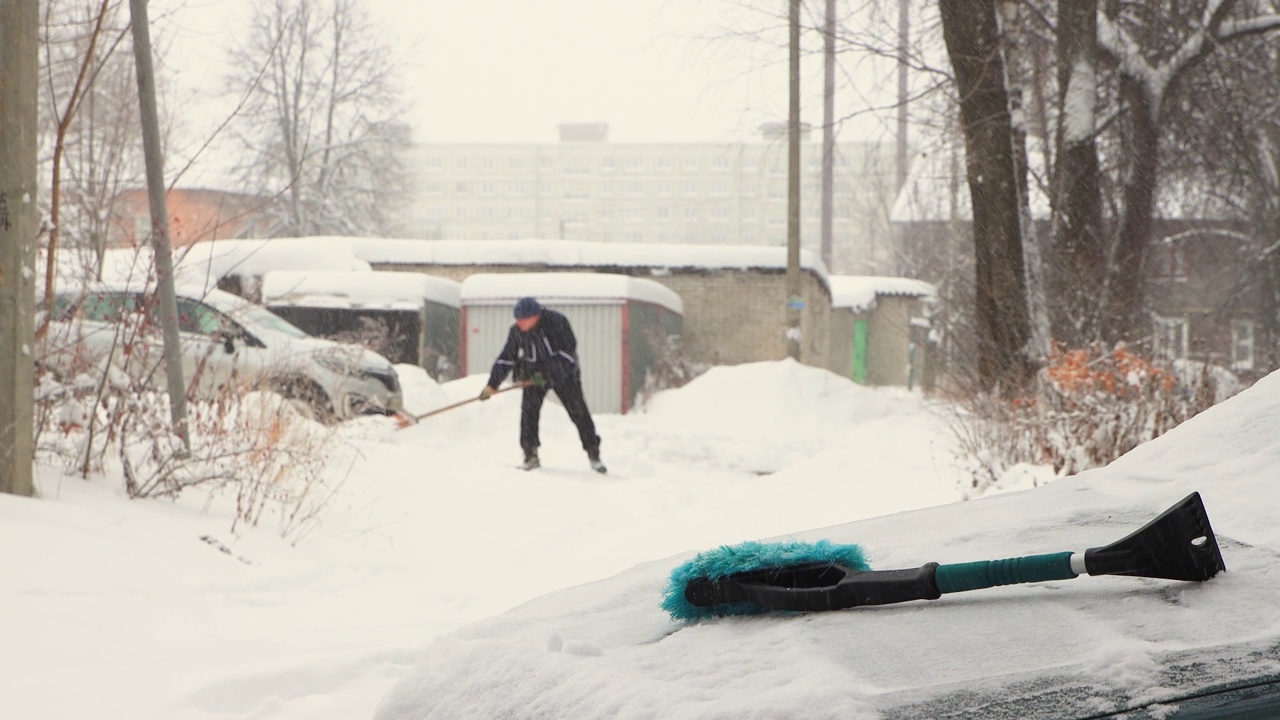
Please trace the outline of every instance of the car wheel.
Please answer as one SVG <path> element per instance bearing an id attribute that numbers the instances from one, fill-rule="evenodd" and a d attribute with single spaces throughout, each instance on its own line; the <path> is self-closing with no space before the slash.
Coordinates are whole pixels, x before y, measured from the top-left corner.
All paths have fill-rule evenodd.
<path id="1" fill-rule="evenodd" d="M 331 402 L 324 390 L 312 380 L 301 378 L 278 378 L 268 381 L 267 387 L 282 396 L 300 414 L 322 424 L 331 424 L 337 420 Z"/>

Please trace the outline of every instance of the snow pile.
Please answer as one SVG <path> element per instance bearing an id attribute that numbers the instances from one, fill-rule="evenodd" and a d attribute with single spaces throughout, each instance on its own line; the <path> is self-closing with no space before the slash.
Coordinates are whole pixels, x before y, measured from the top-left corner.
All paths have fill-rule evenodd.
<path id="1" fill-rule="evenodd" d="M 29 720 L 322 720 L 371 717 L 381 696 L 412 669 L 431 640 L 556 590 L 608 577 L 641 563 L 682 552 L 957 500 L 959 475 L 949 467 L 949 437 L 918 396 L 869 390 L 821 371 L 785 361 L 716 369 L 688 388 L 666 391 L 650 413 L 596 416 L 609 475 L 591 472 L 573 426 L 558 404 L 544 406 L 540 472 L 518 471 L 519 392 L 461 406 L 401 431 L 386 417 L 342 423 L 328 440 L 324 479 L 333 496 L 321 520 L 297 547 L 279 539 L 273 518 L 233 535 L 234 498 L 197 492 L 172 501 L 128 501 L 118 472 L 83 480 L 63 475 L 58 461 L 37 466 L 40 501 L 0 495 L 0 544 L 18 550 L 0 556 L 0 610 L 14 619 L 0 644 L 0 696 L 7 716 Z M 543 660 L 607 661 L 613 651 L 596 634 L 557 622 L 558 630 L 537 630 L 533 675 L 544 673 Z M 409 410 L 420 413 L 476 397 L 486 378 L 477 375 L 438 385 L 418 367 L 398 366 Z"/>

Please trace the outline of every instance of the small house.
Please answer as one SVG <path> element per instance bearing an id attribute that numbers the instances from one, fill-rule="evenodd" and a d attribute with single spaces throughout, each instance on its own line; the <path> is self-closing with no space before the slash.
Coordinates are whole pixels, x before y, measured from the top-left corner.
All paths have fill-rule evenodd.
<path id="1" fill-rule="evenodd" d="M 544 306 L 565 314 L 573 325 L 582 372 L 584 394 L 592 413 L 625 413 L 635 405 L 649 373 L 654 370 L 671 338 L 681 335 L 684 305 L 678 294 L 656 281 L 619 274 L 550 272 L 542 273 L 474 273 L 461 282 L 461 362 L 466 375 L 488 374 L 505 341 L 513 321 L 513 306 L 520 297 L 533 296 Z"/>
<path id="2" fill-rule="evenodd" d="M 862 384 L 903 386 L 909 388 L 929 384 L 926 378 L 929 323 L 925 312 L 926 304 L 937 295 L 932 285 L 909 278 L 866 276 L 829 276 L 832 292 L 831 330 L 832 345 L 830 352 L 834 367 L 847 367 L 847 377 Z"/>

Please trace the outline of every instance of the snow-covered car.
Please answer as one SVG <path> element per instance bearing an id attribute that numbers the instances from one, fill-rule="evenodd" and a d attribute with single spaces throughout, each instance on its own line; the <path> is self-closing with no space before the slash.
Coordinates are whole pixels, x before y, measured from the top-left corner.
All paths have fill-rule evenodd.
<path id="1" fill-rule="evenodd" d="M 980 565 L 991 572 L 988 582 L 940 587 L 942 597 L 824 612 L 784 612 L 676 621 L 659 604 L 677 569 L 695 552 L 642 564 L 615 576 L 552 593 L 433 641 L 417 665 L 382 698 L 374 720 L 414 720 L 427 717 L 774 718 L 901 720 L 1191 720 L 1280 717 L 1280 526 L 1276 522 L 1280 376 L 1280 371 L 1107 465 L 1036 488 L 876 517 L 765 540 L 769 543 L 801 541 L 860 545 L 874 569 L 913 571 L 932 563 Z M 1143 556 L 1197 558 L 1215 543 L 1225 567 L 1205 580 L 1177 579 L 1164 563 L 1091 568 L 1090 552 L 1137 537 Z M 1186 533 L 1166 533 L 1160 518 L 1192 496 L 1203 497 L 1204 523 L 1183 526 Z M 1073 573 L 1026 580 L 1028 555 L 1069 555 Z M 830 483 L 861 483 L 870 503 L 894 477 L 866 475 L 856 468 Z M 804 595 L 812 586 L 797 571 L 783 591 Z M 769 585 L 757 576 L 741 581 L 758 599 Z"/>
<path id="2" fill-rule="evenodd" d="M 364 414 L 389 414 L 403 409 L 403 397 L 397 374 L 388 359 L 363 347 L 310 336 L 263 307 L 221 290 L 194 291 L 178 288 L 177 304 L 183 371 L 189 398 L 210 400 L 228 391 L 263 389 L 275 391 L 318 420 L 345 419 Z M 125 375 L 134 382 L 158 389 L 164 389 L 163 342 L 156 312 L 147 302 L 151 296 L 129 287 L 96 286 L 88 289 L 57 293 L 51 314 L 43 361 L 47 367 L 66 378 L 92 368 Z"/>

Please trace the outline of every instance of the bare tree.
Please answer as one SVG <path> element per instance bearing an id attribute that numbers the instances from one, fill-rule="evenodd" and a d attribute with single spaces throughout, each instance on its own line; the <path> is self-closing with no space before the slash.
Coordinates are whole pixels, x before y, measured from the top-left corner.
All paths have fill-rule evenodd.
<path id="1" fill-rule="evenodd" d="M 85 103 L 118 102 L 132 99 L 133 91 L 126 91 L 124 95 L 107 96 L 95 85 L 99 75 L 109 64 L 117 69 L 117 78 L 123 76 L 127 56 L 119 52 L 127 34 L 127 20 L 121 20 L 119 0 L 94 0 L 87 2 L 52 2 L 44 4 L 42 22 L 42 101 L 48 118 L 48 143 L 52 146 L 49 164 L 50 184 L 48 203 L 49 224 L 48 228 L 44 302 L 48 306 L 52 301 L 59 248 L 64 235 L 63 200 L 64 188 L 63 175 L 66 156 L 87 152 L 88 157 L 76 157 L 81 172 L 118 171 L 120 165 L 108 163 L 100 155 L 101 145 L 95 142 L 94 127 L 80 122 Z M 86 187 L 72 185 L 70 194 L 79 201 L 96 193 Z M 130 125 L 118 126 L 116 140 L 125 146 L 135 138 L 121 132 Z M 82 163 L 98 165 L 99 170 L 91 170 Z"/>
<path id="2" fill-rule="evenodd" d="M 1019 177 L 1020 166 L 1007 89 L 1007 72 L 1000 48 L 1001 32 L 997 15 L 999 0 L 939 0 L 943 34 L 954 71 L 959 101 L 961 123 L 966 145 L 966 164 L 973 216 L 973 234 L 976 263 L 975 306 L 977 325 L 977 367 L 980 389 L 1012 393 L 1021 389 L 1033 373 L 1027 351 L 1032 332 L 1024 266 L 1022 217 L 1019 195 L 1025 176 Z"/>
<path id="3" fill-rule="evenodd" d="M 1143 296 L 1147 248 L 1150 244 L 1159 173 L 1162 118 L 1188 74 L 1225 43 L 1280 28 L 1280 15 L 1253 13 L 1247 3 L 1239 18 L 1232 15 L 1240 4 L 1233 0 L 1209 0 L 1199 3 L 1165 5 L 1107 3 L 1098 17 L 1098 45 L 1117 70 L 1126 123 L 1125 164 L 1123 170 L 1122 197 L 1104 317 L 1103 338 L 1110 340 L 1134 340 L 1145 334 L 1146 318 Z"/>
<path id="4" fill-rule="evenodd" d="M 246 184 L 264 195 L 282 195 L 276 209 L 276 235 L 351 234 L 387 234 L 393 230 L 398 203 L 403 201 L 408 176 L 399 159 L 410 140 L 407 128 L 396 121 L 401 109 L 395 78 L 396 67 L 361 5 L 353 0 L 273 0 L 258 7 L 245 43 L 233 51 L 231 86 L 249 97 L 240 119 L 238 136 L 246 151 L 243 174 Z"/>
<path id="5" fill-rule="evenodd" d="M 1098 98 L 1097 0 L 1058 0 L 1056 41 L 1057 63 L 1057 127 L 1055 139 L 1056 158 L 1051 175 L 1051 200 L 1053 207 L 1051 265 L 1058 271 L 1050 274 L 1053 314 L 1054 337 L 1070 347 L 1079 347 L 1098 337 L 1102 324 L 1100 302 L 1106 270 L 1106 258 L 1103 233 L 1099 162 L 1097 151 Z"/>

